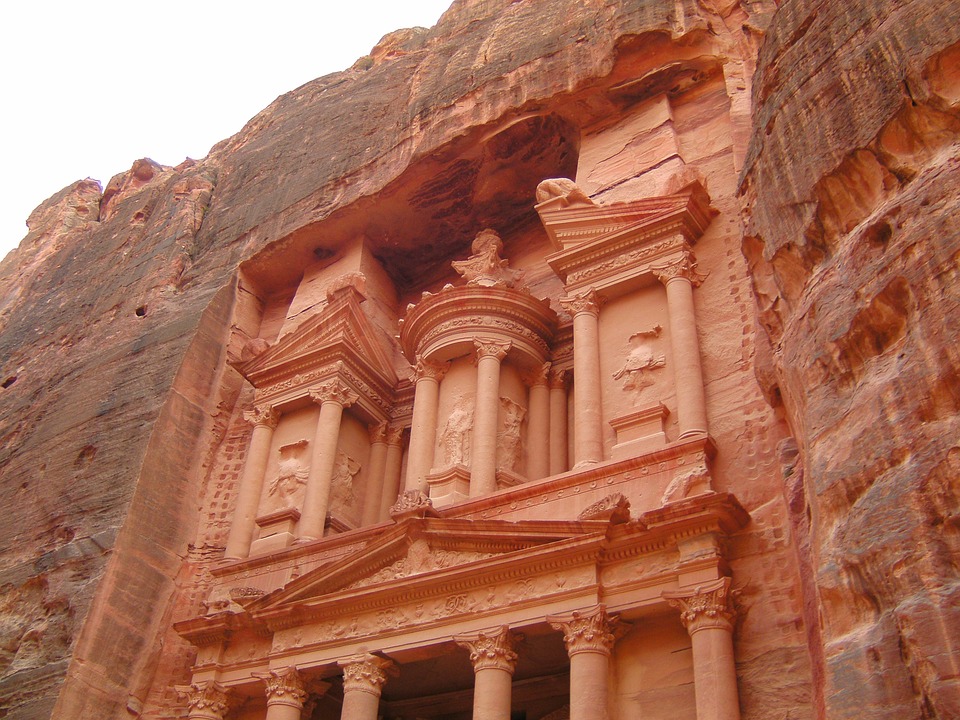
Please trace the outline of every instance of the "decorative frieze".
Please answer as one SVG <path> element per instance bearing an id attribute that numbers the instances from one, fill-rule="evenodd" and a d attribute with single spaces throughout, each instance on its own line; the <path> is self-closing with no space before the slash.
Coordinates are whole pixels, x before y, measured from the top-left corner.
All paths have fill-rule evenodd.
<path id="1" fill-rule="evenodd" d="M 514 649 L 515 642 L 520 638 L 510 631 L 509 626 L 502 626 L 491 630 L 487 630 L 472 634 L 457 635 L 453 638 L 456 643 L 470 652 L 469 656 L 475 672 L 487 669 L 495 669 L 502 670 L 512 675 L 515 669 L 518 656 Z"/>
<path id="2" fill-rule="evenodd" d="M 613 630 L 618 620 L 607 615 L 605 606 L 601 604 L 592 608 L 564 615 L 548 616 L 547 620 L 553 628 L 563 632 L 565 645 L 570 656 L 586 652 L 610 655 L 616 639 Z"/>

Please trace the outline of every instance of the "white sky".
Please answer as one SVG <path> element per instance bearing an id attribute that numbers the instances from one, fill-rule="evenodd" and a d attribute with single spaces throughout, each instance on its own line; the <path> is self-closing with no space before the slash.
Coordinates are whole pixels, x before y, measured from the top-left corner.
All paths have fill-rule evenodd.
<path id="1" fill-rule="evenodd" d="M 27 232 L 25 221 L 33 209 L 52 194 L 80 179 L 92 176 L 104 186 L 114 174 L 127 170 L 137 158 L 148 157 L 164 165 L 177 165 L 187 157 L 204 158 L 212 145 L 234 134 L 253 116 L 280 95 L 318 77 L 351 66 L 356 59 L 367 54 L 383 35 L 397 28 L 434 25 L 452 0 L 269 0 L 99 0 L 90 4 L 71 0 L 11 0 L 0 7 L 0 153 L 5 166 L 0 173 L 0 258 L 17 245 Z"/>

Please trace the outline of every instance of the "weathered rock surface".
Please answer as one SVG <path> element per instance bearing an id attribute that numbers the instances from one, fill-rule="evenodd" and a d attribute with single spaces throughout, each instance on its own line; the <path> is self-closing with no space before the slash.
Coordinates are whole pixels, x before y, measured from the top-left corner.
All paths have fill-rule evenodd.
<path id="1" fill-rule="evenodd" d="M 750 263 L 762 322 L 773 345 L 768 391 L 781 399 L 801 452 L 790 478 L 794 524 L 810 537 L 800 565 L 805 569 L 806 612 L 821 714 L 831 718 L 944 718 L 960 716 L 957 633 L 960 581 L 957 568 L 960 452 L 960 355 L 955 344 L 960 330 L 960 233 L 956 220 L 960 202 L 960 7 L 957 3 L 887 2 L 835 3 L 804 0 L 785 4 L 776 14 L 760 58 L 755 87 L 755 126 L 742 186 L 747 225 L 744 249 Z"/>

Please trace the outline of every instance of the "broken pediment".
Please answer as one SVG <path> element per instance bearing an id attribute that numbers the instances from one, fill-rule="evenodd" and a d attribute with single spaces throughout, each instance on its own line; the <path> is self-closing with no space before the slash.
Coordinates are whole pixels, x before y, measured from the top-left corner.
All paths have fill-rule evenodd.
<path id="1" fill-rule="evenodd" d="M 288 395 L 305 392 L 307 386 L 345 366 L 357 376 L 358 384 L 367 384 L 375 395 L 389 393 L 396 384 L 398 377 L 392 362 L 386 336 L 368 317 L 361 307 L 364 298 L 353 286 L 347 285 L 330 294 L 327 306 L 252 359 L 235 366 L 257 389 L 258 399 L 277 404 L 286 401 Z"/>

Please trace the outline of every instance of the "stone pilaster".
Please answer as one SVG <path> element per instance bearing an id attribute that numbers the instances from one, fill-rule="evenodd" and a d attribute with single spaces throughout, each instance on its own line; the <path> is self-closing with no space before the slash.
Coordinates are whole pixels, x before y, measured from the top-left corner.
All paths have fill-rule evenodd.
<path id="1" fill-rule="evenodd" d="M 391 507 L 398 499 L 400 492 L 403 452 L 403 436 L 404 428 L 400 426 L 390 426 L 387 431 L 386 438 L 387 449 L 386 453 L 384 475 L 384 488 L 381 496 L 378 517 L 378 521 L 385 521 L 390 519 L 389 511 Z"/>
<path id="2" fill-rule="evenodd" d="M 681 258 L 669 264 L 653 268 L 654 274 L 665 285 L 670 326 L 671 347 L 677 398 L 677 407 L 680 438 L 707 432 L 706 408 L 701 364 L 693 297 L 693 288 L 700 285 L 703 279 L 696 269 L 696 262 L 691 252 L 684 252 Z"/>
<path id="3" fill-rule="evenodd" d="M 387 454 L 387 437 L 388 425 L 384 422 L 369 426 L 370 446 L 370 453 L 367 474 L 366 488 L 363 505 L 362 524 L 367 526 L 378 521 L 384 489 Z"/>
<path id="4" fill-rule="evenodd" d="M 365 654 L 352 657 L 338 663 L 343 670 L 343 683 L 344 697 L 340 720 L 377 720 L 378 715 L 379 701 L 383 686 L 387 680 L 387 670 L 393 666 L 390 661 L 370 654 Z"/>
<path id="5" fill-rule="evenodd" d="M 594 290 L 588 290 L 578 295 L 561 298 L 559 304 L 573 316 L 574 350 L 574 380 L 575 442 L 574 455 L 575 467 L 602 461 L 602 401 L 600 367 L 599 330 L 599 314 L 602 300 Z"/>
<path id="6" fill-rule="evenodd" d="M 570 720 L 606 720 L 608 716 L 608 691 L 607 686 L 610 659 L 615 641 L 613 630 L 615 620 L 608 617 L 604 604 L 565 615 L 548 616 L 547 620 L 554 629 L 564 632 L 564 640 L 570 660 Z"/>
<path id="7" fill-rule="evenodd" d="M 333 379 L 310 391 L 311 400 L 320 404 L 320 409 L 300 523 L 299 535 L 303 539 L 314 539 L 322 537 L 324 530 L 329 503 L 333 473 L 335 466 L 343 410 L 358 400 L 358 395 L 338 379 Z"/>
<path id="8" fill-rule="evenodd" d="M 693 590 L 664 593 L 663 597 L 674 607 L 679 608 L 681 620 L 691 636 L 697 716 L 697 720 L 739 720 L 740 716 L 735 661 L 732 641 L 734 612 L 730 603 L 730 577 L 723 577 L 714 582 L 700 586 Z"/>
<path id="9" fill-rule="evenodd" d="M 532 480 L 543 478 L 550 474 L 550 400 L 549 378 L 550 363 L 545 363 L 527 378 L 529 389 L 529 408 L 527 430 L 527 461 L 526 476 Z"/>
<path id="10" fill-rule="evenodd" d="M 413 412 L 406 478 L 404 489 L 428 492 L 428 485 L 426 480 L 433 463 L 436 440 L 439 393 L 439 384 L 449 368 L 449 363 L 436 363 L 418 357 Z"/>
<path id="11" fill-rule="evenodd" d="M 253 432 L 248 450 L 238 493 L 236 506 L 226 546 L 225 557 L 229 559 L 243 559 L 249 555 L 263 483 L 268 463 L 273 434 L 279 420 L 279 414 L 271 405 L 256 405 L 253 410 L 244 413 L 244 419 L 253 425 Z"/>
<path id="12" fill-rule="evenodd" d="M 548 380 L 550 399 L 549 444 L 550 461 L 549 474 L 554 475 L 565 472 L 568 468 L 568 442 L 567 391 L 569 376 L 568 370 L 552 367 L 549 374 Z"/>
<path id="13" fill-rule="evenodd" d="M 228 692 L 223 686 L 214 681 L 204 681 L 185 686 L 180 686 L 176 688 L 178 694 L 181 699 L 186 701 L 188 708 L 186 717 L 190 720 L 222 720 L 228 708 Z"/>
<path id="14" fill-rule="evenodd" d="M 506 625 L 490 630 L 482 631 L 478 633 L 454 636 L 454 640 L 469 651 L 475 674 L 475 684 L 472 720 L 510 720 L 512 679 L 518 657 L 513 648 L 516 638 Z"/>
<path id="15" fill-rule="evenodd" d="M 511 343 L 491 340 L 475 339 L 474 344 L 477 351 L 477 388 L 474 412 L 473 433 L 471 443 L 471 463 L 470 498 L 489 494 L 497 490 L 496 474 L 497 458 L 497 433 L 499 413 L 499 391 L 501 362 L 511 348 Z"/>

